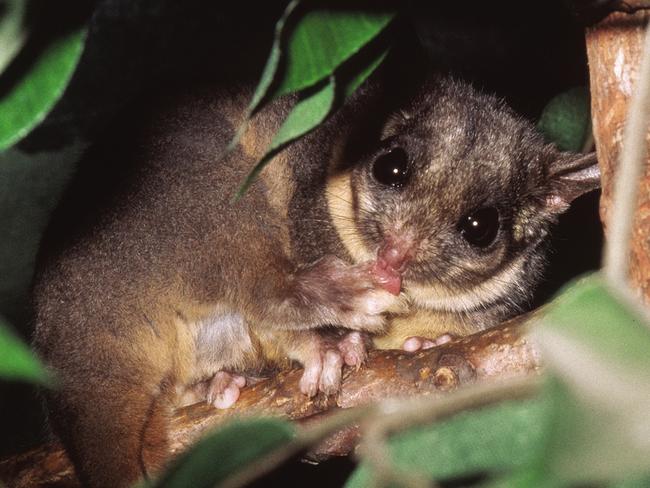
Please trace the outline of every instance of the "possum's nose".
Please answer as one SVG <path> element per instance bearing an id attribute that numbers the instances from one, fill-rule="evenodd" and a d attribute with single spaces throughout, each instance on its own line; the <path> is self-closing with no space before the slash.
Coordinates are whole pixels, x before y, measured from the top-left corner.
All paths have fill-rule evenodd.
<path id="1" fill-rule="evenodd" d="M 401 291 L 401 276 L 408 264 L 413 259 L 414 239 L 407 234 L 398 236 L 392 235 L 387 236 L 384 243 L 379 249 L 377 253 L 377 259 L 373 268 L 373 273 L 385 289 L 396 295 Z"/>
<path id="2" fill-rule="evenodd" d="M 371 270 L 371 273 L 374 280 L 381 288 L 396 296 L 401 292 L 402 282 L 400 273 L 378 260 L 373 263 Z"/>
<path id="3" fill-rule="evenodd" d="M 378 261 L 384 265 L 390 267 L 400 273 L 404 271 L 409 262 L 413 259 L 416 245 L 414 236 L 409 232 L 402 232 L 401 234 L 391 233 L 386 235 L 384 243 L 377 252 Z"/>

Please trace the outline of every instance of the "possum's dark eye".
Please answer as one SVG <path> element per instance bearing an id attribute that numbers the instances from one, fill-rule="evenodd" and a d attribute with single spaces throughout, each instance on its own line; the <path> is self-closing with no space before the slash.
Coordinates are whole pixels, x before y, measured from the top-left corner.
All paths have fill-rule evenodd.
<path id="1" fill-rule="evenodd" d="M 467 242 L 476 247 L 485 248 L 494 242 L 499 230 L 499 214 L 497 209 L 493 207 L 485 207 L 474 211 L 462 218 L 458 224 L 458 229 L 461 235 Z"/>
<path id="2" fill-rule="evenodd" d="M 387 153 L 380 156 L 373 162 L 372 173 L 375 179 L 381 184 L 397 188 L 403 186 L 409 178 L 409 172 L 408 157 L 406 153 L 402 148 L 397 147 L 392 149 Z"/>

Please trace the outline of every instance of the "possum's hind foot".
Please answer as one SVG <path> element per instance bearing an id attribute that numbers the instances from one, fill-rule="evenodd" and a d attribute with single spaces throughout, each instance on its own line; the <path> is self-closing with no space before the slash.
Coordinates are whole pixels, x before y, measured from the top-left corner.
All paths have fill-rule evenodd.
<path id="1" fill-rule="evenodd" d="M 449 333 L 445 333 L 432 339 L 418 336 L 412 336 L 407 338 L 404 342 L 402 347 L 404 351 L 411 352 L 416 352 L 428 349 L 448 343 L 456 339 L 456 335 Z"/>
<path id="2" fill-rule="evenodd" d="M 219 371 L 207 382 L 206 401 L 210 404 L 219 409 L 225 409 L 231 407 L 239 398 L 241 389 L 246 385 L 246 377 L 224 371 Z"/>

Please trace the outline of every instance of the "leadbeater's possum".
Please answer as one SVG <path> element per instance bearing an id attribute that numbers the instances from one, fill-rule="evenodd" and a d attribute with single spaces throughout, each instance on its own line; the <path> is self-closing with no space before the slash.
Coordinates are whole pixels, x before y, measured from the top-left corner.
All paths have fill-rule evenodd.
<path id="1" fill-rule="evenodd" d="M 365 356 L 363 333 L 371 333 L 383 347 L 401 347 L 410 336 L 434 338 L 444 333 L 465 334 L 490 326 L 518 312 L 528 300 L 540 276 L 549 227 L 577 196 L 598 186 L 599 174 L 594 157 L 560 152 L 495 97 L 482 95 L 465 83 L 431 75 L 414 88 L 388 89 L 378 81 L 369 83 L 322 126 L 275 157 L 240 201 L 232 203 L 234 193 L 265 149 L 295 100 L 278 100 L 255 118 L 236 149 L 224 156 L 224 149 L 242 120 L 248 94 L 206 87 L 160 98 L 143 109 L 145 116 L 90 152 L 84 166 L 93 172 L 106 167 L 109 182 L 96 178 L 111 191 L 101 191 L 81 177 L 58 212 L 44 242 L 34 286 L 35 348 L 59 377 L 58 389 L 46 393 L 51 424 L 64 443 L 84 484 L 93 487 L 123 487 L 159 468 L 166 456 L 166 426 L 172 407 L 185 395 L 201 396 L 220 408 L 234 403 L 247 378 L 268 366 L 296 361 L 305 366 L 300 388 L 308 395 L 338 391 L 343 363 L 359 367 Z"/>

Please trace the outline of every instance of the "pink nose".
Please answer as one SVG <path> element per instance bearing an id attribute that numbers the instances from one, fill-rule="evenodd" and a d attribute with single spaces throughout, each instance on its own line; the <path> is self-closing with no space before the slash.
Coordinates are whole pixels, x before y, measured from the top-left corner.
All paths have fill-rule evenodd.
<path id="1" fill-rule="evenodd" d="M 412 258 L 413 240 L 406 238 L 387 237 L 385 244 L 379 250 L 377 254 L 377 260 L 374 265 L 372 272 L 375 279 L 382 287 L 391 293 L 397 295 L 401 289 L 401 275 Z"/>
<path id="2" fill-rule="evenodd" d="M 391 268 L 382 266 L 378 260 L 372 268 L 371 272 L 376 283 L 390 293 L 394 295 L 399 295 L 401 288 L 401 277 L 398 272 Z"/>
<path id="3" fill-rule="evenodd" d="M 414 240 L 408 236 L 398 237 L 388 236 L 385 241 L 384 245 L 379 249 L 377 257 L 379 262 L 380 262 L 384 265 L 392 268 L 400 273 L 404 271 L 408 263 L 413 257 Z"/>

